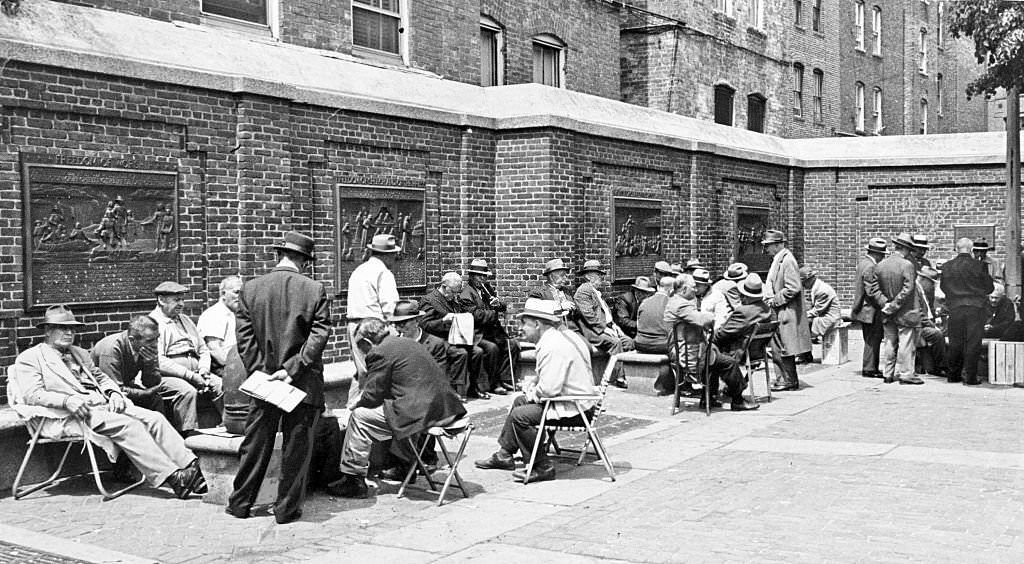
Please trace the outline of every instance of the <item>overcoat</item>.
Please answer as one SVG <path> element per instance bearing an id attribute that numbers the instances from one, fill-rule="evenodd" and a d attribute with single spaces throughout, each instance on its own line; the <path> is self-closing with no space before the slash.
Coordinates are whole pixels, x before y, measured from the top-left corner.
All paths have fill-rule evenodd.
<path id="1" fill-rule="evenodd" d="M 851 310 L 851 317 L 859 322 L 869 324 L 874 323 L 876 316 L 886 300 L 879 290 L 875 273 L 876 261 L 872 256 L 865 254 L 858 263 L 854 283 L 854 298 Z"/>
<path id="2" fill-rule="evenodd" d="M 764 290 L 765 299 L 772 308 L 779 322 L 779 329 L 772 343 L 773 348 L 780 356 L 796 356 L 811 351 L 810 327 L 806 322 L 803 304 L 802 286 L 799 275 L 799 269 L 796 259 L 788 248 L 784 248 L 774 256 L 768 273 Z"/>

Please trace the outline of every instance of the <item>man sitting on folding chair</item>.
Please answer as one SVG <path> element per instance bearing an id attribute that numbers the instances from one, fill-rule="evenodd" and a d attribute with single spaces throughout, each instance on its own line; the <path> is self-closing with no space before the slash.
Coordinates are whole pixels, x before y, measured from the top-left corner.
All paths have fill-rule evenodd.
<path id="1" fill-rule="evenodd" d="M 39 406 L 68 413 L 67 417 L 47 419 L 41 434 L 46 438 L 60 438 L 81 428 L 91 441 L 90 432 L 107 439 L 122 450 L 154 487 L 169 485 L 177 497 L 184 499 L 193 492 L 206 487 L 195 455 L 185 446 L 184 441 L 162 414 L 135 406 L 125 396 L 116 382 L 94 366 L 88 351 L 73 345 L 76 328 L 85 324 L 76 320 L 72 312 L 64 306 L 53 306 L 46 310 L 44 319 L 39 325 L 45 332 L 45 341 L 20 353 L 16 360 L 16 376 L 24 405 Z"/>
<path id="2" fill-rule="evenodd" d="M 732 401 L 732 410 L 741 411 L 759 408 L 757 404 L 745 400 L 742 395 L 744 387 L 743 378 L 738 367 L 746 353 L 747 338 L 755 329 L 758 323 L 770 321 L 770 311 L 767 304 L 763 302 L 763 286 L 759 275 L 751 273 L 738 288 L 740 295 L 740 305 L 734 309 L 719 328 L 715 331 L 713 342 L 720 354 L 733 359 L 736 366 L 730 375 L 721 377 L 726 382 L 728 394 Z"/>
<path id="3" fill-rule="evenodd" d="M 475 462 L 476 467 L 483 469 L 515 470 L 514 453 L 521 451 L 524 461 L 529 461 L 536 439 L 536 426 L 540 424 L 544 408 L 542 398 L 595 394 L 588 343 L 578 334 L 562 326 L 563 311 L 558 301 L 529 298 L 520 314 L 520 338 L 536 344 L 536 361 L 537 379 L 524 382 L 524 394 L 516 396 L 498 439 L 500 449 L 489 457 Z M 556 402 L 550 410 L 547 419 L 557 419 L 560 425 L 584 425 L 582 417 L 573 402 Z M 555 478 L 555 468 L 542 445 L 536 454 L 536 462 L 528 482 L 551 480 Z M 593 414 L 594 401 L 581 402 L 589 421 Z M 523 482 L 526 470 L 513 472 L 513 478 Z"/>

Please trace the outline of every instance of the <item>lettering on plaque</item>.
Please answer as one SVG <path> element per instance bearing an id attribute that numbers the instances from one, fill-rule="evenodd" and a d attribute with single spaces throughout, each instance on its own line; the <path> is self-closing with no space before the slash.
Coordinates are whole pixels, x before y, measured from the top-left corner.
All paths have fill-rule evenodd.
<path id="1" fill-rule="evenodd" d="M 169 163 L 150 163 L 150 170 L 144 169 L 145 163 L 137 160 L 95 159 L 22 154 L 22 178 L 24 219 L 26 308 L 44 307 L 56 304 L 94 304 L 151 301 L 153 288 L 162 281 L 178 279 L 178 226 L 176 208 L 177 173 Z"/>
<path id="2" fill-rule="evenodd" d="M 390 234 L 395 236 L 400 251 L 393 271 L 398 288 L 415 288 L 426 286 L 426 239 L 425 190 L 412 188 L 337 185 L 337 245 L 336 249 L 338 278 L 339 284 L 346 284 L 353 270 L 371 256 L 368 246 L 376 234 Z"/>
<path id="3" fill-rule="evenodd" d="M 976 243 L 983 241 L 988 243 L 990 250 L 994 249 L 996 240 L 995 235 L 995 225 L 956 225 L 954 228 L 953 250 L 955 247 L 956 241 L 965 237 L 970 239 Z"/>
<path id="4" fill-rule="evenodd" d="M 767 272 L 771 265 L 771 257 L 763 252 L 761 241 L 764 240 L 764 234 L 771 226 L 771 213 L 769 208 L 748 206 L 736 206 L 736 232 L 735 261 L 746 264 L 750 272 Z"/>
<path id="5" fill-rule="evenodd" d="M 615 281 L 631 281 L 638 276 L 649 276 L 655 262 L 664 259 L 662 244 L 662 213 L 660 200 L 614 197 L 612 209 L 612 238 L 613 258 L 612 273 Z"/>

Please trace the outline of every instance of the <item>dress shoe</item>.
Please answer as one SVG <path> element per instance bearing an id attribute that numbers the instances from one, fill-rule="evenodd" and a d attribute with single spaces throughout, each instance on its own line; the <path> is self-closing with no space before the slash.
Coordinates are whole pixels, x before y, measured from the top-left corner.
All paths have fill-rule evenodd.
<path id="1" fill-rule="evenodd" d="M 477 468 L 486 469 L 515 470 L 515 463 L 513 457 L 501 451 L 499 451 L 494 453 L 488 458 L 477 460 L 474 463 Z"/>
<path id="2" fill-rule="evenodd" d="M 225 513 L 239 519 L 245 519 L 251 517 L 251 509 L 234 509 L 230 506 L 226 506 L 224 510 Z"/>
<path id="3" fill-rule="evenodd" d="M 862 371 L 862 377 L 869 378 L 875 378 L 880 379 L 884 378 L 882 372 L 878 371 Z"/>
<path id="4" fill-rule="evenodd" d="M 343 474 L 341 479 L 327 485 L 327 490 L 330 494 L 338 497 L 351 498 L 365 498 L 368 494 L 368 488 L 363 477 L 347 474 Z"/>
<path id="5" fill-rule="evenodd" d="M 407 465 L 395 465 L 380 472 L 379 477 L 384 480 L 398 482 L 404 481 L 410 467 Z M 412 480 L 415 481 L 415 473 Z"/>
<path id="6" fill-rule="evenodd" d="M 186 499 L 193 491 L 197 483 L 197 479 L 201 478 L 201 475 L 195 467 L 190 466 L 173 472 L 165 481 L 164 485 L 170 486 L 176 497 L 180 499 Z"/>
<path id="7" fill-rule="evenodd" d="M 491 391 L 490 393 L 496 395 L 507 395 L 508 392 L 503 388 L 499 386 L 495 386 Z"/>
<path id="8" fill-rule="evenodd" d="M 963 381 L 962 377 L 956 376 L 947 376 L 947 382 L 950 383 L 959 383 L 963 382 Z"/>
<path id="9" fill-rule="evenodd" d="M 189 467 L 194 469 L 197 474 L 195 485 L 193 488 L 193 493 L 200 495 L 205 495 L 208 491 L 208 487 L 204 476 L 201 471 L 198 458 L 191 463 L 190 463 Z"/>
<path id="10" fill-rule="evenodd" d="M 610 383 L 614 386 L 618 388 L 624 389 L 628 389 L 628 385 L 626 381 L 621 379 L 620 380 L 616 380 Z M 532 478 L 531 481 L 533 481 Z"/>
<path id="11" fill-rule="evenodd" d="M 981 382 L 979 379 L 975 378 L 976 379 L 965 379 L 963 383 L 968 386 L 976 386 L 981 384 Z"/>
<path id="12" fill-rule="evenodd" d="M 889 384 L 893 383 L 896 381 L 896 377 L 883 377 L 883 379 L 884 383 Z"/>
<path id="13" fill-rule="evenodd" d="M 771 388 L 771 392 L 794 391 L 799 390 L 799 383 L 794 383 L 778 382 L 780 383 L 773 384 Z"/>
<path id="14" fill-rule="evenodd" d="M 919 376 L 914 375 L 906 378 L 899 378 L 899 384 L 904 385 L 920 385 L 925 383 Z"/>
<path id="15" fill-rule="evenodd" d="M 536 466 L 531 473 L 529 480 L 524 483 L 530 483 L 554 480 L 556 476 L 555 466 L 550 464 L 543 466 Z M 523 482 L 525 478 L 525 469 L 513 472 L 513 477 L 515 481 Z"/>
<path id="16" fill-rule="evenodd" d="M 714 398 L 711 402 L 711 408 L 720 408 L 723 404 L 719 401 Z M 706 402 L 702 399 L 699 403 L 699 409 L 706 409 Z"/>
<path id="17" fill-rule="evenodd" d="M 731 411 L 750 411 L 759 409 L 759 404 L 743 400 L 738 401 L 733 401 L 730 407 Z"/>
<path id="18" fill-rule="evenodd" d="M 291 514 L 286 516 L 277 515 L 276 512 L 274 516 L 276 523 L 282 525 L 290 523 L 301 519 L 303 513 L 300 509 Z"/>

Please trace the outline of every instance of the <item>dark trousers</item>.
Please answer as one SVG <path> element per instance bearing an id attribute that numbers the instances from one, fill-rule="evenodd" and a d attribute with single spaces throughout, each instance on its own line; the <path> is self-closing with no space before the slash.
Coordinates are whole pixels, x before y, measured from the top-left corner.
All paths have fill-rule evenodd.
<path id="1" fill-rule="evenodd" d="M 939 329 L 935 327 L 923 327 L 919 329 L 919 341 L 923 343 L 918 349 L 917 357 L 919 361 L 921 369 L 919 372 L 935 375 L 945 372 L 947 365 L 946 361 L 947 355 L 947 349 L 945 337 Z"/>
<path id="2" fill-rule="evenodd" d="M 869 323 L 861 322 L 861 327 L 864 344 L 862 360 L 862 373 L 875 373 L 879 372 L 880 347 L 883 339 L 883 326 L 880 314 L 876 314 L 875 321 Z"/>
<path id="3" fill-rule="evenodd" d="M 496 373 L 499 351 L 498 346 L 492 342 L 482 339 L 469 350 L 469 372 L 470 386 L 479 393 L 488 393 L 493 387 L 492 381 Z"/>
<path id="4" fill-rule="evenodd" d="M 446 353 L 446 372 L 451 386 L 456 393 L 461 396 L 466 396 L 469 386 L 469 373 L 468 369 L 469 353 L 466 348 L 452 345 L 448 345 Z"/>
<path id="5" fill-rule="evenodd" d="M 511 454 L 520 451 L 525 462 L 529 460 L 537 435 L 536 427 L 540 422 L 543 411 L 543 403 L 531 403 L 522 394 L 515 398 L 498 439 L 498 443 L 501 449 Z M 565 425 L 584 425 L 582 418 L 579 414 L 570 418 L 553 420 Z M 543 444 L 537 454 L 536 465 L 542 467 L 550 464 L 544 451 Z M 593 418 L 592 412 L 587 412 L 588 421 Z M 553 413 L 553 408 L 549 413 L 549 418 Z"/>
<path id="6" fill-rule="evenodd" d="M 743 377 L 740 371 L 738 359 L 733 356 L 724 354 L 718 350 L 716 346 L 712 345 L 711 352 L 712 356 L 709 366 L 709 396 L 714 400 L 718 395 L 720 381 L 725 383 L 727 394 L 733 403 L 739 403 L 743 401 L 742 394 L 744 390 Z"/>
<path id="7" fill-rule="evenodd" d="M 786 356 L 781 356 L 773 350 L 772 355 L 772 360 L 776 367 L 777 371 L 775 385 L 799 385 L 797 370 L 795 360 L 796 357 L 792 355 Z"/>
<path id="8" fill-rule="evenodd" d="M 977 372 L 981 351 L 985 320 L 983 309 L 970 306 L 960 306 L 950 310 L 948 325 L 949 348 L 948 346 L 949 377 L 955 378 L 962 377 L 969 382 L 977 382 Z"/>
<path id="9" fill-rule="evenodd" d="M 276 433 L 279 427 L 283 435 L 280 484 L 274 507 L 275 518 L 279 521 L 294 519 L 301 510 L 304 500 L 314 440 L 314 430 L 322 407 L 301 403 L 292 412 L 287 413 L 268 403 L 258 400 L 252 400 L 246 424 L 245 435 L 240 450 L 240 465 L 233 484 L 234 490 L 229 498 L 228 507 L 235 515 L 245 515 L 255 502 L 271 459 Z"/>

